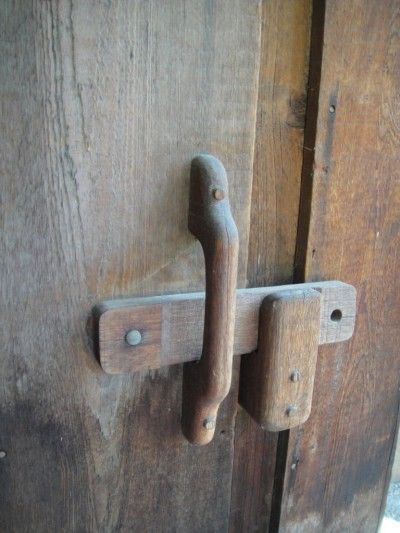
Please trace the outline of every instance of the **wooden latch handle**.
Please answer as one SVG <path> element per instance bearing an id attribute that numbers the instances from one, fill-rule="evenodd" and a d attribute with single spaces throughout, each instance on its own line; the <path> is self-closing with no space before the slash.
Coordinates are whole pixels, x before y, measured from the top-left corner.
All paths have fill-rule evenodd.
<path id="1" fill-rule="evenodd" d="M 199 361 L 185 364 L 183 373 L 182 424 L 183 433 L 190 442 L 203 445 L 209 443 L 214 435 L 217 414 L 220 404 L 227 395 L 231 385 L 237 277 L 239 238 L 237 229 L 231 213 L 228 195 L 228 184 L 225 170 L 221 162 L 211 155 L 201 155 L 192 160 L 190 182 L 189 229 L 200 241 L 205 256 L 206 290 L 202 356 Z"/>

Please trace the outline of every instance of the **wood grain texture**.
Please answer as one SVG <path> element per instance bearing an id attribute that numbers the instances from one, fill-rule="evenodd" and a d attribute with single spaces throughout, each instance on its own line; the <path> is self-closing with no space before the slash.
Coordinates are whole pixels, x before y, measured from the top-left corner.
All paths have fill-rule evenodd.
<path id="1" fill-rule="evenodd" d="M 312 167 L 305 166 L 304 185 L 312 194 L 311 198 L 303 197 L 310 207 L 310 224 L 301 228 L 299 258 L 305 280 L 338 277 L 357 286 L 358 304 L 356 331 L 350 343 L 322 348 L 318 359 L 312 416 L 302 428 L 289 433 L 285 482 L 279 531 L 341 532 L 348 531 L 377 532 L 390 472 L 400 401 L 400 287 L 398 282 L 400 238 L 399 224 L 400 202 L 400 135 L 398 86 L 400 82 L 399 40 L 400 28 L 399 2 L 389 1 L 333 0 L 326 3 L 324 22 L 322 68 L 316 120 L 315 153 Z"/>
<path id="2" fill-rule="evenodd" d="M 214 436 L 217 416 L 220 405 L 230 391 L 232 375 L 236 296 L 239 244 L 238 230 L 232 215 L 229 200 L 229 187 L 225 169 L 218 159 L 210 155 L 199 155 L 191 163 L 189 214 L 189 229 L 199 239 L 204 252 L 206 276 L 206 286 L 204 310 L 203 340 L 201 356 L 199 362 L 190 362 L 185 365 L 183 371 L 182 400 L 182 430 L 189 442 L 201 445 L 209 444 Z"/>
<path id="3" fill-rule="evenodd" d="M 247 277 L 250 287 L 292 282 L 300 191 L 305 107 L 307 88 L 312 0 L 264 0 L 262 6 L 262 36 L 253 178 L 249 250 Z M 241 532 L 247 530 L 265 530 L 269 521 L 275 465 L 277 437 L 264 431 L 239 407 L 236 423 L 234 480 L 232 485 L 231 530 Z"/>
<path id="4" fill-rule="evenodd" d="M 190 293 L 171 295 L 120 299 L 105 301 L 95 307 L 94 314 L 98 330 L 98 356 L 103 369 L 109 373 L 122 373 L 159 368 L 163 366 L 197 360 L 201 357 L 203 341 L 203 327 L 205 307 L 205 293 Z M 237 355 L 248 354 L 257 348 L 258 342 L 260 308 L 264 299 L 270 295 L 284 293 L 289 289 L 320 292 L 321 298 L 321 305 L 318 317 L 319 325 L 319 344 L 341 342 L 350 338 L 353 333 L 356 315 L 356 293 L 353 286 L 337 281 L 277 286 L 249 289 L 240 289 L 236 291 L 236 308 L 233 353 Z M 144 341 L 136 346 L 129 346 L 125 340 L 126 333 L 131 330 L 139 330 Z M 340 310 L 341 320 L 332 320 L 332 314 Z"/>
<path id="5" fill-rule="evenodd" d="M 309 43 L 311 19 L 311 0 L 269 0 L 263 2 L 263 24 L 258 94 L 257 123 L 254 158 L 251 213 L 251 225 L 247 276 L 250 286 L 263 286 L 268 284 L 288 283 L 292 282 L 300 192 L 303 140 L 308 74 Z"/>
<path id="6" fill-rule="evenodd" d="M 0 462 L 0 529 L 4 531 L 194 531 L 227 530 L 233 453 L 233 421 L 237 398 L 228 398 L 221 409 L 215 441 L 205 449 L 192 449 L 180 433 L 181 367 L 129 376 L 105 376 L 89 349 L 85 323 L 95 302 L 106 298 L 203 289 L 204 266 L 200 246 L 187 230 L 189 164 L 194 154 L 204 151 L 218 153 L 230 176 L 232 204 L 244 249 L 239 259 L 239 283 L 245 283 L 260 38 L 259 1 L 147 1 L 96 2 L 92 1 L 7 1 L 1 2 L 0 76 L 1 118 L 1 222 L 0 243 L 1 283 L 0 448 L 8 454 Z"/>
<path id="7" fill-rule="evenodd" d="M 307 420 L 311 411 L 315 372 L 320 334 L 321 294 L 315 290 L 291 288 L 280 292 L 272 293 L 263 300 L 260 309 L 258 350 L 242 359 L 240 377 L 240 403 L 258 424 L 267 431 L 283 431 L 301 424 Z"/>

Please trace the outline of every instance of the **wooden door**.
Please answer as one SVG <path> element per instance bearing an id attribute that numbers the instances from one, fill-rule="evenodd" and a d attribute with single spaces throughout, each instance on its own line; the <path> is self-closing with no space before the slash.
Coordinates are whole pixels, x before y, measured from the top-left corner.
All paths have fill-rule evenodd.
<path id="1" fill-rule="evenodd" d="M 386 486 L 399 406 L 398 304 L 400 300 L 396 283 L 399 197 L 398 184 L 398 7 L 396 1 L 379 2 L 379 18 L 376 0 L 330 0 L 311 4 L 311 0 L 229 0 L 21 1 L 1 1 L 1 263 L 0 518 L 1 531 L 253 531 L 279 528 L 283 531 L 375 531 Z M 240 235 L 238 287 L 338 278 L 357 285 L 359 311 L 356 335 L 350 343 L 321 351 L 312 417 L 299 430 L 277 434 L 263 432 L 237 405 L 240 360 L 236 359 L 231 393 L 222 406 L 214 442 L 202 448 L 189 445 L 180 430 L 182 368 L 178 365 L 160 370 L 120 376 L 105 375 L 92 353 L 89 318 L 93 305 L 101 299 L 204 289 L 204 267 L 200 246 L 187 230 L 189 161 L 198 152 L 211 152 L 223 161 L 229 177 L 232 207 Z"/>
<path id="2" fill-rule="evenodd" d="M 400 402 L 400 286 L 398 282 L 400 234 L 399 82 L 400 78 L 399 49 L 400 13 L 397 1 L 355 0 L 315 0 L 312 7 L 311 41 L 300 203 L 294 270 L 295 282 L 336 278 L 354 284 L 358 290 L 356 328 L 352 341 L 346 344 L 319 348 L 312 412 L 309 420 L 297 429 L 274 435 L 261 432 L 240 409 L 236 419 L 236 448 L 232 508 L 238 512 L 234 524 L 236 530 L 278 529 L 283 532 L 376 532 L 382 517 L 395 449 Z M 268 214 L 259 217 L 259 208 L 257 218 L 260 229 L 266 226 Z"/>

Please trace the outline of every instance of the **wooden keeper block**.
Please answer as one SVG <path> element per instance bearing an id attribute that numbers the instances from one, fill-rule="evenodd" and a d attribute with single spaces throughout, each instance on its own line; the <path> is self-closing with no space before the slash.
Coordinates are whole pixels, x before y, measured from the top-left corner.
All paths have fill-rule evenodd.
<path id="1" fill-rule="evenodd" d="M 320 332 L 321 294 L 314 289 L 290 289 L 271 294 L 264 299 L 260 309 L 258 351 L 242 359 L 240 379 L 240 402 L 256 422 L 265 429 L 271 431 L 282 431 L 304 423 L 310 415 Z"/>

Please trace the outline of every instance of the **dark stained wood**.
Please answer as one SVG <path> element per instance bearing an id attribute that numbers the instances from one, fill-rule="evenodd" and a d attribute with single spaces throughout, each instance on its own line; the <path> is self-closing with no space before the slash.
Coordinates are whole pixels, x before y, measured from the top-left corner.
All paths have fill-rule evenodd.
<path id="1" fill-rule="evenodd" d="M 103 370 L 110 374 L 136 372 L 200 359 L 203 345 L 203 325 L 205 293 L 182 293 L 170 295 L 117 299 L 105 301 L 95 307 L 94 312 L 98 330 L 98 343 L 97 350 Z M 356 293 L 353 286 L 337 281 L 328 281 L 303 284 L 276 286 L 237 290 L 233 353 L 247 359 L 250 353 L 258 347 L 259 317 L 262 300 L 270 295 L 284 293 L 289 289 L 300 291 L 318 291 L 321 297 L 321 309 L 318 315 L 320 344 L 339 342 L 349 339 L 353 335 L 356 307 Z M 126 341 L 126 334 L 131 330 L 139 330 L 142 335 L 142 340 L 138 345 L 130 346 Z M 332 314 L 339 310 L 341 315 L 340 320 L 332 320 Z"/>
<path id="2" fill-rule="evenodd" d="M 286 470 L 279 531 L 337 532 L 348 531 L 376 532 L 378 527 L 390 474 L 400 401 L 400 287 L 398 282 L 400 238 L 400 144 L 398 106 L 398 87 L 400 83 L 399 41 L 400 15 L 398 2 L 385 0 L 378 3 L 373 0 L 333 0 L 326 3 L 323 57 L 316 124 L 314 167 L 304 166 L 304 187 L 313 193 L 311 198 L 301 196 L 310 207 L 309 224 L 300 227 L 299 267 L 305 280 L 338 277 L 357 286 L 358 302 L 356 331 L 350 343 L 320 348 L 315 383 L 313 409 L 310 419 L 301 429 L 289 431 Z"/>
<path id="3" fill-rule="evenodd" d="M 302 161 L 303 135 L 308 74 L 309 48 L 312 0 L 264 0 L 262 4 L 262 35 L 255 148 L 254 157 L 249 250 L 247 277 L 249 287 L 262 286 L 292 282 L 296 239 Z M 239 408 L 235 426 L 235 460 L 232 489 L 230 529 L 236 532 L 265 530 L 269 521 L 274 476 L 277 439 L 276 435 L 262 430 L 247 414 L 243 409 Z"/>
<path id="4" fill-rule="evenodd" d="M 200 155 L 193 160 L 191 166 L 189 212 L 189 229 L 199 240 L 203 249 L 205 260 L 206 282 L 202 353 L 199 361 L 186 363 L 183 370 L 182 403 L 182 430 L 189 442 L 201 445 L 209 444 L 214 436 L 218 411 L 221 403 L 229 393 L 231 387 L 233 356 L 239 241 L 238 231 L 230 209 L 228 181 L 224 167 L 218 159 L 210 155 Z"/>
<path id="5" fill-rule="evenodd" d="M 191 447 L 180 433 L 182 371 L 179 366 L 128 376 L 108 376 L 101 370 L 91 351 L 85 325 L 94 303 L 108 298 L 204 289 L 204 264 L 200 246 L 187 229 L 188 189 L 190 160 L 199 152 L 218 153 L 230 176 L 230 198 L 243 248 L 239 258 L 239 286 L 245 284 L 260 39 L 260 3 L 246 0 L 146 2 L 34 1 L 1 1 L 0 81 L 2 147 L 0 188 L 1 200 L 0 259 L 2 318 L 0 328 L 0 449 L 8 454 L 0 461 L 0 530 L 5 531 L 188 531 L 227 530 L 229 515 L 236 391 L 221 406 L 215 440 L 206 448 Z"/>
<path id="6" fill-rule="evenodd" d="M 242 359 L 241 365 L 239 399 L 241 404 L 257 423 L 266 431 L 281 431 L 303 424 L 310 415 L 320 334 L 321 294 L 314 289 L 303 289 L 292 287 L 286 290 L 272 293 L 263 300 L 260 310 L 258 345 L 257 351 Z"/>

